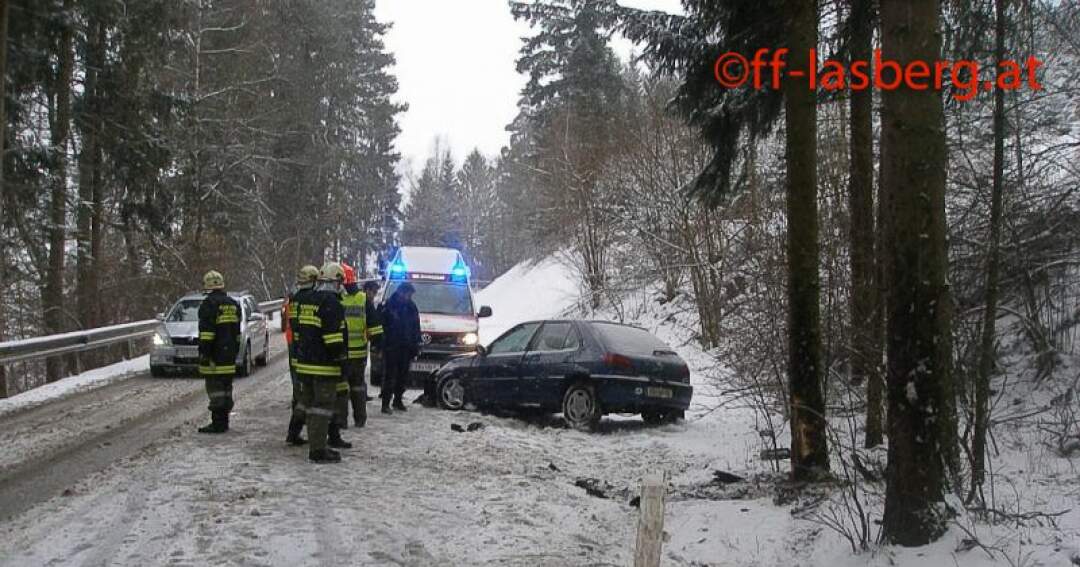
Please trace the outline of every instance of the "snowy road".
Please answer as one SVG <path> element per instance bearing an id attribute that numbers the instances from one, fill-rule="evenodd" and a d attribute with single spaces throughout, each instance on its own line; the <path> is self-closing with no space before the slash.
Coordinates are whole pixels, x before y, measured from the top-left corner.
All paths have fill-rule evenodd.
<path id="1" fill-rule="evenodd" d="M 630 561 L 636 511 L 616 489 L 610 499 L 595 498 L 573 484 L 580 477 L 599 477 L 619 487 L 634 488 L 644 472 L 663 466 L 677 473 L 717 465 L 685 444 L 688 438 L 702 443 L 710 428 L 687 432 L 687 425 L 645 430 L 640 421 L 610 422 L 607 435 L 593 435 L 511 419 L 413 407 L 407 415 L 374 416 L 367 428 L 346 432 L 357 445 L 339 466 L 313 466 L 306 461 L 306 449 L 288 447 L 282 442 L 288 411 L 288 374 L 280 361 L 238 391 L 233 433 L 210 438 L 193 433 L 193 422 L 175 428 L 134 455 L 73 485 L 66 496 L 48 501 L 7 522 L 1 535 L 8 544 L 0 554 L 3 565 L 141 565 L 155 563 L 182 565 L 213 563 L 256 565 L 360 564 L 625 565 Z M 485 423 L 479 432 L 452 432 L 451 423 Z"/>
<path id="2" fill-rule="evenodd" d="M 0 418 L 0 445 L 5 449 L 0 455 L 0 519 L 7 518 L 62 492 L 74 482 L 122 458 L 136 453 L 180 425 L 205 417 L 205 393 L 202 381 L 196 378 L 153 378 L 145 373 L 21 411 L 9 412 Z M 276 334 L 272 343 L 272 358 L 278 356 L 272 367 L 258 370 L 251 378 L 236 381 L 236 391 L 242 393 L 262 386 L 261 381 L 284 368 L 282 339 Z"/>

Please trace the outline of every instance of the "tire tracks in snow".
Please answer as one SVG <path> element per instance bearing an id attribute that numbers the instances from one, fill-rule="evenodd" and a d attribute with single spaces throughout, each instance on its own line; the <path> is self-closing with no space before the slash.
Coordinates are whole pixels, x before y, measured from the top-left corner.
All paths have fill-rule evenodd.
<path id="1" fill-rule="evenodd" d="M 6 448 L 0 459 L 0 520 L 7 520 L 54 496 L 63 494 L 74 483 L 144 449 L 179 426 L 194 421 L 206 413 L 203 381 L 197 378 L 183 379 L 153 378 L 145 374 L 56 400 L 0 419 L 0 445 Z M 271 362 L 248 377 L 237 380 L 233 386 L 237 396 L 263 385 L 267 378 L 285 370 L 286 366 L 281 362 L 284 351 L 280 335 L 273 335 Z"/>

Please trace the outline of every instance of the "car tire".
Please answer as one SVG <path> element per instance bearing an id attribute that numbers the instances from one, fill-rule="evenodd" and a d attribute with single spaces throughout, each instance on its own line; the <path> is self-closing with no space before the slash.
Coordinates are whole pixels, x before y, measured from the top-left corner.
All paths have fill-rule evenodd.
<path id="1" fill-rule="evenodd" d="M 602 416 L 602 411 L 593 386 L 586 382 L 575 382 L 567 388 L 564 394 L 562 404 L 563 417 L 569 426 L 575 429 L 583 431 L 596 431 Z"/>
<path id="2" fill-rule="evenodd" d="M 269 331 L 265 338 L 263 353 L 255 359 L 255 364 L 260 367 L 264 367 L 268 364 L 269 356 L 269 340 L 270 342 Z"/>
<path id="3" fill-rule="evenodd" d="M 252 363 L 250 343 L 247 343 L 244 349 L 240 365 L 237 369 L 237 376 L 242 377 L 246 377 L 250 375 L 252 371 Z"/>
<path id="4" fill-rule="evenodd" d="M 672 410 L 665 413 L 663 417 L 663 423 L 677 423 L 683 421 L 685 418 L 685 410 Z"/>
<path id="5" fill-rule="evenodd" d="M 152 365 L 150 367 L 150 373 L 152 377 L 164 377 L 166 374 L 164 368 L 160 366 Z"/>
<path id="6" fill-rule="evenodd" d="M 437 387 L 437 403 L 441 408 L 453 411 L 457 411 L 465 408 L 466 398 L 466 393 L 464 381 L 459 376 L 451 375 L 442 380 Z"/>

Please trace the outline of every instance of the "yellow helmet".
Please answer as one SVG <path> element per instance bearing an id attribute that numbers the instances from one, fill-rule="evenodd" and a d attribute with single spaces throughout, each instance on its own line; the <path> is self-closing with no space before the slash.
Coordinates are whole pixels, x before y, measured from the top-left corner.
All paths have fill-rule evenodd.
<path id="1" fill-rule="evenodd" d="M 330 262 L 323 265 L 318 275 L 318 280 L 323 281 L 334 281 L 339 283 L 344 281 L 345 274 L 340 264 L 332 262 Z"/>
<path id="2" fill-rule="evenodd" d="M 203 290 L 220 290 L 225 288 L 225 283 L 223 275 L 219 272 L 214 270 L 210 270 L 203 277 Z"/>
<path id="3" fill-rule="evenodd" d="M 305 265 L 298 271 L 296 283 L 300 285 L 315 283 L 319 276 L 319 269 L 312 265 Z"/>

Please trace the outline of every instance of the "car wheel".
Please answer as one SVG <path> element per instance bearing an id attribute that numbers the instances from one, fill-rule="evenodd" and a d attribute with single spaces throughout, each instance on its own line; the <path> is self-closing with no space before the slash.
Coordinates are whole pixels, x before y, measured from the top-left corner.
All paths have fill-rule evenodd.
<path id="1" fill-rule="evenodd" d="M 156 366 L 152 365 L 150 369 L 151 376 L 156 377 L 164 377 L 166 374 L 164 368 L 160 366 Z"/>
<path id="2" fill-rule="evenodd" d="M 241 377 L 246 377 L 250 375 L 252 371 L 252 363 L 250 343 L 247 343 L 244 349 L 242 360 L 240 365 L 237 370 L 237 375 Z"/>
<path id="3" fill-rule="evenodd" d="M 269 356 L 269 341 L 270 339 L 268 331 L 265 339 L 263 352 L 260 356 L 255 359 L 255 364 L 258 366 L 263 367 L 268 364 Z"/>
<path id="4" fill-rule="evenodd" d="M 563 398 L 562 407 L 564 419 L 572 428 L 584 431 L 595 431 L 602 417 L 602 411 L 596 397 L 594 388 L 590 384 L 583 382 L 578 382 L 571 385 L 566 391 Z"/>
<path id="5" fill-rule="evenodd" d="M 437 401 L 440 407 L 446 409 L 455 411 L 463 409 L 465 402 L 465 386 L 463 381 L 459 376 L 452 375 L 441 381 L 437 389 Z"/>

